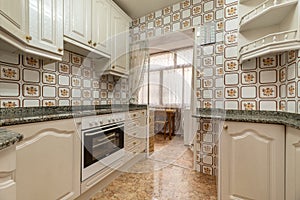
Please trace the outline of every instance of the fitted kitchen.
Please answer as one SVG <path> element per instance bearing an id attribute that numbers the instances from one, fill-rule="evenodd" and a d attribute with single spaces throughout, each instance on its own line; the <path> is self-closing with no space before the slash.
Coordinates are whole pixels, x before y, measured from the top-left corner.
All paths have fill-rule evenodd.
<path id="1" fill-rule="evenodd" d="M 0 200 L 60 200 L 143 199 L 156 200 L 175 199 L 207 199 L 300 200 L 300 0 L 185 0 L 153 1 L 138 0 L 0 0 Z"/>

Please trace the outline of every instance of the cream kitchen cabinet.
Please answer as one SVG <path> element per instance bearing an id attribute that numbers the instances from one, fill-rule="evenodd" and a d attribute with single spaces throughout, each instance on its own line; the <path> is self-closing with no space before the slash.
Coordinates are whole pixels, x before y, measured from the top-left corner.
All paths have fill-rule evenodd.
<path id="1" fill-rule="evenodd" d="M 8 127 L 10 130 L 24 134 L 24 140 L 18 143 L 16 149 L 16 154 L 17 170 L 16 174 L 17 192 L 17 200 L 34 200 L 75 199 L 80 193 L 80 152 L 80 140 L 79 133 L 72 118 L 68 120 L 63 120 L 13 126 Z"/>
<path id="2" fill-rule="evenodd" d="M 26 26 L 26 17 L 27 13 L 25 8 L 28 6 L 26 4 L 29 2 L 22 0 L 8 0 L 10 1 L 4 0 L 0 0 L 0 24 L 1 28 L 5 29 L 7 32 L 12 33 L 18 38 L 24 41 L 28 32 Z"/>
<path id="3" fill-rule="evenodd" d="M 286 196 L 285 200 L 299 200 L 300 198 L 300 130 L 295 129 L 287 126 L 286 131 Z"/>
<path id="4" fill-rule="evenodd" d="M 123 11 L 119 9 L 116 5 L 112 4 L 113 5 L 111 11 L 111 36 L 112 34 L 111 43 L 111 65 L 107 72 L 117 75 L 128 75 L 129 73 L 129 25 L 131 20 Z"/>
<path id="5" fill-rule="evenodd" d="M 83 44 L 91 46 L 92 45 L 91 30 L 92 32 L 91 25 L 92 21 L 91 16 L 91 0 L 64 0 L 64 34 L 65 36 Z"/>
<path id="6" fill-rule="evenodd" d="M 223 130 L 220 137 L 219 151 L 220 159 L 219 182 L 220 186 L 220 195 L 222 200 L 235 199 L 249 199 L 280 200 L 284 199 L 284 176 L 284 157 L 285 147 L 284 143 L 285 131 L 285 126 L 281 125 L 276 125 L 255 123 L 233 122 L 225 122 Z"/>
<path id="7" fill-rule="evenodd" d="M 93 0 L 92 3 L 92 25 L 93 27 L 92 32 L 92 36 L 93 46 L 97 49 L 108 54 L 111 54 L 110 49 L 110 40 L 111 34 L 110 25 L 111 5 L 110 1 L 106 0 Z"/>
<path id="8" fill-rule="evenodd" d="M 0 30 L 1 38 L 10 44 L 18 48 L 24 52 L 52 59 L 60 60 L 63 54 L 63 0 L 54 0 L 50 1 L 42 0 L 30 0 L 16 1 L 18 0 L 9 1 L 1 0 L 0 4 L 1 10 L 1 27 L 4 28 Z"/>
<path id="9" fill-rule="evenodd" d="M 16 200 L 16 176 L 15 178 L 16 171 L 16 145 L 13 145 L 9 147 L 1 150 L 0 151 L 0 199 L 3 200 Z"/>

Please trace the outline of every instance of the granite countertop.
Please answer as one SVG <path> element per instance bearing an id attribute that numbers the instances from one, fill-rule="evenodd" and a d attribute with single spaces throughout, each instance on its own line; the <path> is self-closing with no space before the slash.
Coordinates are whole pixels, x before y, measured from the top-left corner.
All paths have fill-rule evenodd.
<path id="1" fill-rule="evenodd" d="M 17 142 L 21 141 L 23 139 L 23 135 L 18 133 L 13 132 L 2 128 L 0 128 L 0 150 L 4 149 L 16 143 Z"/>
<path id="2" fill-rule="evenodd" d="M 234 110 L 212 109 L 197 109 L 196 115 L 195 113 L 192 117 L 199 118 L 210 118 L 228 121 L 247 122 L 261 123 L 272 124 L 279 124 L 289 126 L 295 128 L 300 129 L 300 114 L 291 113 L 274 111 L 254 111 Z"/>
<path id="3" fill-rule="evenodd" d="M 6 126 L 23 124 L 30 123 L 49 121 L 67 119 L 74 118 L 78 118 L 88 116 L 100 115 L 105 114 L 138 110 L 147 109 L 147 105 L 124 104 L 108 105 L 86 106 L 68 106 L 46 107 L 40 107 L 18 108 L 1 108 L 0 111 L 1 115 L 0 116 L 0 126 Z"/>

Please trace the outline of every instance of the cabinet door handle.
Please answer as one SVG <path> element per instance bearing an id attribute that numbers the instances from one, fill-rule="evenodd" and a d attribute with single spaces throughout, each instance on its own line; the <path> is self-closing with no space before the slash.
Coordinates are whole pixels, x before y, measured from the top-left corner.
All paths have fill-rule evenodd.
<path id="1" fill-rule="evenodd" d="M 30 36 L 26 36 L 26 40 L 28 41 L 32 40 L 32 37 Z"/>
<path id="2" fill-rule="evenodd" d="M 93 43 L 93 46 L 96 47 L 97 43 L 95 43 L 97 42 Z"/>
<path id="3" fill-rule="evenodd" d="M 228 125 L 224 125 L 223 127 L 226 131 L 228 129 Z"/>
<path id="4" fill-rule="evenodd" d="M 58 51 L 61 52 L 64 50 L 62 48 L 58 48 Z"/>
<path id="5" fill-rule="evenodd" d="M 89 44 L 91 45 L 92 44 L 92 40 L 89 40 L 88 43 Z"/>

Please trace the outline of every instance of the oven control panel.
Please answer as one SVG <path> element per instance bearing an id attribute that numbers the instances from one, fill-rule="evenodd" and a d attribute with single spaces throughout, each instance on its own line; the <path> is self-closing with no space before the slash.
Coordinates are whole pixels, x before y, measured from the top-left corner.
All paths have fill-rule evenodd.
<path id="1" fill-rule="evenodd" d="M 125 113 L 111 113 L 113 114 L 108 114 L 93 116 L 83 117 L 82 120 L 82 129 L 86 129 L 98 127 L 104 126 L 110 124 L 118 123 L 126 121 L 125 120 Z"/>

